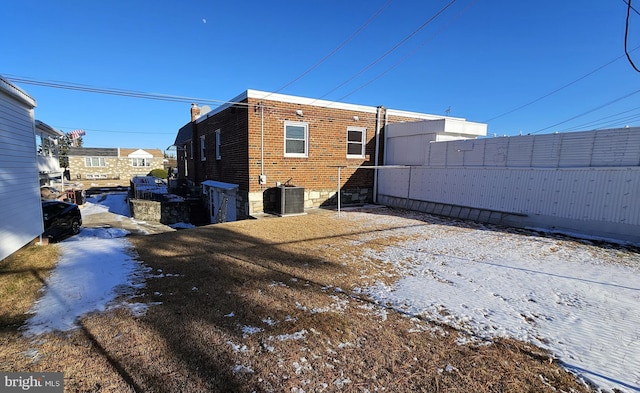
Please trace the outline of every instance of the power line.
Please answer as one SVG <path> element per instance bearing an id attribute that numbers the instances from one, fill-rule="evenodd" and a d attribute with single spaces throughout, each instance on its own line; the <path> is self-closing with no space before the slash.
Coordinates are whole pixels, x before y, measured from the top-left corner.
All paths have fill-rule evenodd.
<path id="1" fill-rule="evenodd" d="M 489 122 L 507 115 L 522 109 L 546 98 L 588 77 L 604 68 L 621 59 L 625 57 L 625 55 L 621 55 L 576 79 L 546 94 L 529 102 L 519 106 L 501 114 L 491 118 L 483 121 L 485 123 Z M 640 46 L 638 46 L 634 48 L 633 47 L 632 52 L 640 48 Z"/>
<path id="2" fill-rule="evenodd" d="M 16 76 L 6 75 L 7 78 L 13 82 L 33 85 L 47 87 L 86 92 L 129 97 L 166 101 L 192 103 L 190 102 L 212 103 L 218 105 L 228 103 L 227 101 L 211 99 L 161 94 L 111 88 L 101 88 L 93 86 L 77 84 L 68 82 L 50 81 L 42 81 Z"/>
<path id="3" fill-rule="evenodd" d="M 640 69 L 636 66 L 629 53 L 627 49 L 628 42 L 628 38 L 629 22 L 632 6 L 631 4 L 632 0 L 627 0 L 627 5 L 628 5 L 625 25 L 624 44 L 624 48 L 625 54 L 628 60 L 631 65 L 636 71 L 640 73 Z"/>
<path id="4" fill-rule="evenodd" d="M 389 55 L 398 48 L 423 29 L 457 1 L 458 0 L 452 0 L 444 7 L 420 26 L 411 33 L 404 38 L 381 56 L 368 65 L 362 69 L 357 73 L 325 94 L 317 98 L 316 100 L 320 100 L 348 83 L 368 70 L 383 59 Z"/>
<path id="5" fill-rule="evenodd" d="M 76 129 L 80 128 L 85 131 L 100 132 L 107 133 L 111 133 L 134 134 L 148 134 L 151 132 L 137 131 L 127 131 L 111 130 L 97 129 L 93 129 L 81 127 L 75 127 L 65 126 L 53 125 L 59 129 Z M 161 132 L 151 131 L 155 135 L 175 135 L 177 132 Z"/>
<path id="6" fill-rule="evenodd" d="M 340 102 L 374 82 L 376 81 L 406 61 L 420 50 L 450 26 L 470 8 L 475 4 L 477 0 L 473 0 L 467 6 L 452 19 L 449 22 L 449 23 L 439 30 L 426 40 L 419 46 L 399 61 L 394 64 L 390 67 L 367 82 L 361 85 L 347 94 L 334 101 Z"/>
<path id="7" fill-rule="evenodd" d="M 582 130 L 587 128 L 596 127 L 601 127 L 606 125 L 613 126 L 635 120 L 640 116 L 638 113 L 628 114 L 628 113 L 640 110 L 640 107 L 636 107 L 631 109 L 613 114 L 599 118 L 589 122 L 580 124 L 563 130 L 561 131 L 571 131 Z M 618 116 L 626 114 L 626 116 L 618 117 Z"/>
<path id="8" fill-rule="evenodd" d="M 382 13 L 382 11 L 388 7 L 393 0 L 388 0 L 383 6 L 362 25 L 353 33 L 345 40 L 333 50 L 304 72 L 294 79 L 276 90 L 270 93 L 269 95 L 277 93 L 281 91 L 304 77 L 314 70 L 323 63 L 345 46 L 349 42 L 354 38 L 361 32 Z M 269 96 L 263 97 L 265 98 Z"/>
<path id="9" fill-rule="evenodd" d="M 636 14 L 640 15 L 640 13 L 636 8 L 631 6 L 631 4 L 626 1 L 628 0 L 622 0 L 623 2 L 624 3 L 633 10 Z"/>
<path id="10" fill-rule="evenodd" d="M 255 107 L 256 103 L 251 103 L 202 98 L 179 96 L 154 93 L 147 93 L 136 91 L 113 88 L 100 88 L 93 86 L 67 82 L 46 82 L 24 77 L 6 75 L 7 79 L 13 82 L 20 82 L 20 83 L 40 86 L 59 89 L 63 89 L 109 95 L 124 96 L 142 99 L 147 99 L 190 103 L 194 102 L 207 103 L 215 103 L 219 105 L 227 105 L 237 107 L 244 107 L 248 108 Z M 266 105 L 261 102 L 260 106 L 269 111 L 276 112 L 282 112 L 281 108 L 275 105 Z M 316 105 L 320 108 L 327 108 L 329 105 Z"/>
<path id="11" fill-rule="evenodd" d="M 553 124 L 553 125 L 543 128 L 529 134 L 536 134 L 543 131 L 553 128 L 559 125 L 564 124 L 570 121 L 574 120 L 578 118 L 594 112 L 605 107 L 634 95 L 640 92 L 640 88 L 639 90 L 634 91 L 623 96 L 615 99 L 599 106 L 590 110 L 584 112 L 561 122 Z"/>

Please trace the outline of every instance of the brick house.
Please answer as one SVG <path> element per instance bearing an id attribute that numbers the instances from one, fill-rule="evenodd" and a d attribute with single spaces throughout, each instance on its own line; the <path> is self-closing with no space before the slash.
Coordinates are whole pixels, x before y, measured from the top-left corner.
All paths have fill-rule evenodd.
<path id="1" fill-rule="evenodd" d="M 375 190 L 375 171 L 357 167 L 383 165 L 383 128 L 387 123 L 443 120 L 443 116 L 327 101 L 251 90 L 247 90 L 227 103 L 206 113 L 200 114 L 200 108 L 194 103 L 191 109 L 191 121 L 179 129 L 174 145 L 177 151 L 178 180 L 182 179 L 196 191 L 204 181 L 214 181 L 237 185 L 235 204 L 239 218 L 269 211 L 269 191 L 281 184 L 290 184 L 304 188 L 304 208 L 336 204 L 338 183 L 338 167 L 341 167 L 340 195 L 342 204 L 359 204 L 372 202 Z M 474 138 L 479 135 L 466 135 L 462 132 L 450 136 L 460 138 Z M 472 124 L 461 119 L 447 117 L 452 120 Z"/>
<path id="2" fill-rule="evenodd" d="M 135 176 L 146 175 L 153 169 L 164 169 L 164 155 L 161 149 L 144 149 L 116 148 L 70 148 L 67 154 L 69 171 L 72 179 L 83 180 L 98 180 L 103 179 L 124 180 L 128 180 Z"/>

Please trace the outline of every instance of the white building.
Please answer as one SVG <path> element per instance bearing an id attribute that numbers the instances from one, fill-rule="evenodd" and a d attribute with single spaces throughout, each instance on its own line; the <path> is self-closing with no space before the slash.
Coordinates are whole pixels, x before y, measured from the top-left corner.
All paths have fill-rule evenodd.
<path id="1" fill-rule="evenodd" d="M 0 205 L 3 211 L 0 226 L 0 260 L 5 258 L 37 237 L 44 231 L 39 186 L 39 172 L 36 155 L 37 155 L 34 110 L 36 103 L 32 97 L 0 76 L 0 145 L 4 148 L 0 158 Z"/>

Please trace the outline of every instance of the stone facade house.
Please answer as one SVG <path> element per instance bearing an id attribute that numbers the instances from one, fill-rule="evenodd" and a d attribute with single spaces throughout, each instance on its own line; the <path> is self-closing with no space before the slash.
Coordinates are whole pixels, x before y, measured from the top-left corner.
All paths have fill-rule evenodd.
<path id="1" fill-rule="evenodd" d="M 359 204 L 372 202 L 376 191 L 376 170 L 361 167 L 383 165 L 383 135 L 385 124 L 399 122 L 434 121 L 434 127 L 439 125 L 444 116 L 328 101 L 252 90 L 247 90 L 227 103 L 206 113 L 200 113 L 201 109 L 195 103 L 192 107 L 191 121 L 179 130 L 174 144 L 177 152 L 178 181 L 182 180 L 196 191 L 211 181 L 222 183 L 221 188 L 235 186 L 234 204 L 239 219 L 257 213 L 268 212 L 273 189 L 285 184 L 304 188 L 304 208 L 336 204 L 339 187 L 342 204 Z M 446 117 L 467 126 L 471 133 L 465 133 L 465 127 L 458 127 L 451 137 L 461 139 L 486 135 L 486 125 L 467 122 L 463 119 Z M 445 129 L 441 129 L 440 134 L 450 133 Z M 338 181 L 338 166 L 341 173 Z"/>
<path id="2" fill-rule="evenodd" d="M 68 160 L 68 168 L 70 172 L 71 180 L 98 180 L 102 179 L 125 180 L 129 180 L 135 176 L 144 176 L 154 169 L 164 169 L 164 155 L 162 150 L 158 149 L 107 148 L 72 148 L 67 152 Z"/>

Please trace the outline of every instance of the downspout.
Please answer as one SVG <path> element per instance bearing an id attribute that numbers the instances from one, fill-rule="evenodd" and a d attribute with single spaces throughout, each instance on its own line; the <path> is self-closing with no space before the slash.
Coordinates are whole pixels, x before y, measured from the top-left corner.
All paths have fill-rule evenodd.
<path id="1" fill-rule="evenodd" d="M 377 166 L 379 165 L 380 133 L 381 113 L 383 109 L 383 106 L 378 106 L 376 114 L 376 123 L 375 146 L 375 155 L 374 153 L 375 159 L 374 164 L 376 167 L 374 170 L 373 199 L 373 203 L 377 203 L 378 178 L 378 170 Z"/>
<path id="2" fill-rule="evenodd" d="M 260 177 L 259 182 L 261 186 L 261 190 L 262 189 L 264 185 L 262 180 L 264 175 L 264 107 L 263 102 L 260 103 L 261 117 L 261 158 L 260 160 L 261 164 Z"/>
<path id="3" fill-rule="evenodd" d="M 198 161 L 195 156 L 196 156 L 196 152 L 200 151 L 196 144 L 199 140 L 199 136 L 197 130 L 197 124 L 194 119 L 192 122 L 192 136 L 191 140 L 190 149 L 192 153 L 191 158 L 193 165 L 193 171 L 192 169 L 193 177 L 193 181 L 194 185 L 199 184 L 198 177 Z M 198 158 L 200 158 L 200 154 L 198 154 Z"/>

